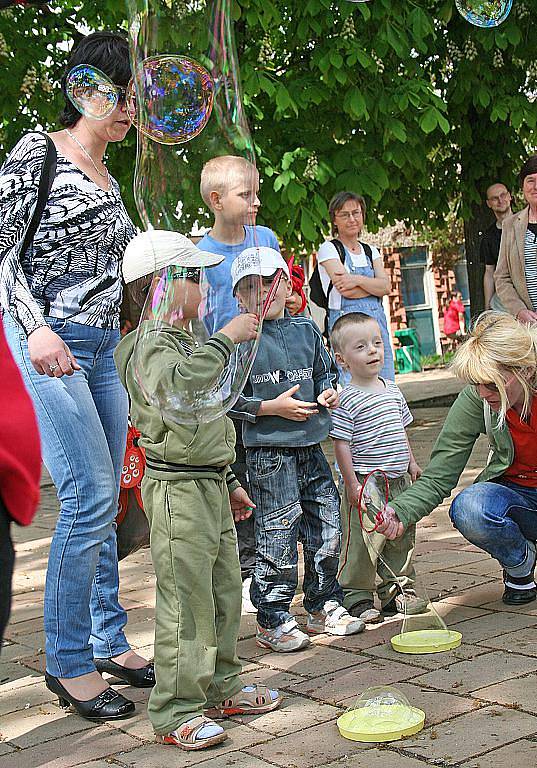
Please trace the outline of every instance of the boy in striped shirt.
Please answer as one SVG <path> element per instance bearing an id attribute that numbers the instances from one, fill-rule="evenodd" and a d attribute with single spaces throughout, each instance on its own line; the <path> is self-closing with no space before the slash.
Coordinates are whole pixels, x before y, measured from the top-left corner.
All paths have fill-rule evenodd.
<path id="1" fill-rule="evenodd" d="M 330 435 L 334 441 L 336 459 L 345 485 L 341 511 L 343 534 L 342 558 L 339 580 L 344 592 L 344 605 L 350 614 L 370 623 L 381 620 L 381 615 L 374 604 L 375 579 L 378 574 L 380 581 L 377 590 L 384 617 L 401 611 L 418 612 L 420 602 L 411 590 L 415 577 L 412 560 L 415 543 L 415 526 L 409 526 L 402 538 L 389 542 L 380 534 L 363 532 L 357 509 L 360 489 L 366 475 L 377 468 L 383 470 L 389 479 L 391 500 L 422 474 L 414 458 L 405 430 L 413 419 L 402 393 L 393 382 L 382 379 L 379 374 L 384 362 L 384 347 L 378 322 L 366 314 L 356 312 L 344 315 L 335 323 L 330 337 L 337 363 L 350 371 L 352 381 L 340 392 L 340 406 L 333 411 Z M 383 553 L 380 560 L 377 553 Z"/>

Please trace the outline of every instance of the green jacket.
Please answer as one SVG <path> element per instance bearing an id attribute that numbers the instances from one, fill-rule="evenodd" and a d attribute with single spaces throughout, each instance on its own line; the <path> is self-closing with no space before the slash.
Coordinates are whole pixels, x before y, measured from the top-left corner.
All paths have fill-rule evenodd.
<path id="1" fill-rule="evenodd" d="M 483 482 L 502 476 L 514 460 L 514 447 L 508 427 L 499 428 L 497 415 L 490 410 L 490 428 L 485 423 L 485 410 L 484 403 L 472 386 L 467 386 L 459 395 L 449 412 L 443 427 L 434 446 L 429 463 L 422 476 L 414 484 L 395 499 L 391 505 L 405 527 L 430 514 L 444 499 L 448 497 L 456 486 L 462 473 L 466 466 L 475 443 L 480 434 L 488 434 L 491 450 L 487 465 L 474 482 Z"/>
<path id="2" fill-rule="evenodd" d="M 132 423 L 141 432 L 140 445 L 145 449 L 148 462 L 162 463 L 192 467 L 222 468 L 235 461 L 235 431 L 231 421 L 226 415 L 206 423 L 187 425 L 178 423 L 162 414 L 158 407 L 147 404 L 134 373 L 136 330 L 123 338 L 115 350 L 114 356 L 121 380 L 130 395 L 130 412 Z M 178 391 L 195 394 L 199 389 L 211 386 L 223 370 L 235 345 L 225 335 L 217 333 L 188 357 L 180 342 L 192 343 L 192 337 L 182 329 L 171 326 L 157 329 L 153 321 L 145 321 L 150 324 L 140 351 L 136 356 L 137 370 L 143 377 L 149 392 L 171 393 Z M 159 471 L 148 466 L 145 473 L 156 479 L 172 480 L 185 475 L 184 468 L 175 473 L 165 470 Z M 227 480 L 231 491 L 240 484 L 227 471 Z M 195 471 L 195 477 L 210 476 L 215 473 Z"/>

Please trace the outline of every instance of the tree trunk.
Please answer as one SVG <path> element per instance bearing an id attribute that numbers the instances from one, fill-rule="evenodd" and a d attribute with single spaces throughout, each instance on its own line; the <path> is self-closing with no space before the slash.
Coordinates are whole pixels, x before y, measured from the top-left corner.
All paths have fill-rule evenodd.
<path id="1" fill-rule="evenodd" d="M 483 286 L 484 266 L 481 262 L 479 250 L 482 233 L 494 222 L 494 217 L 486 204 L 472 206 L 472 218 L 464 223 L 465 248 L 469 285 L 471 314 L 473 319 L 484 310 L 484 293 Z"/>

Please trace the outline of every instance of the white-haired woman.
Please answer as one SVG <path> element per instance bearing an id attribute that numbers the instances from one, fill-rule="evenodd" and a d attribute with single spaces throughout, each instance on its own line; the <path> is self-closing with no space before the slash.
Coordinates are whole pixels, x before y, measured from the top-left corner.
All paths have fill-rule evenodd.
<path id="1" fill-rule="evenodd" d="M 458 377 L 468 383 L 451 408 L 433 450 L 430 462 L 420 479 L 398 497 L 386 511 L 381 531 L 391 540 L 400 536 L 405 527 L 429 514 L 451 493 L 467 463 L 479 434 L 488 434 L 491 446 L 489 462 L 473 484 L 456 496 L 450 508 L 451 521 L 465 538 L 494 557 L 503 567 L 505 588 L 502 602 L 512 605 L 521 605 L 535 600 L 537 596 L 534 574 L 536 558 L 537 518 L 537 329 L 520 323 L 512 316 L 502 313 L 487 312 L 480 317 L 469 336 L 456 353 L 452 368 Z"/>

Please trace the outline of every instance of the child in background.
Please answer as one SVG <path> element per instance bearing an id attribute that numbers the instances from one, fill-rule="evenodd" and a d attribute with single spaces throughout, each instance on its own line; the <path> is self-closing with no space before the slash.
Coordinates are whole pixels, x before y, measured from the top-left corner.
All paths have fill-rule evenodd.
<path id="1" fill-rule="evenodd" d="M 211 159 L 203 167 L 200 180 L 201 197 L 214 216 L 214 222 L 210 231 L 196 244 L 200 249 L 222 256 L 221 263 L 209 270 L 206 277 L 209 285 L 207 297 L 208 312 L 204 321 L 209 334 L 215 333 L 239 313 L 238 303 L 232 292 L 231 263 L 246 248 L 257 245 L 269 246 L 279 252 L 277 237 L 268 227 L 254 226 L 260 205 L 259 193 L 259 175 L 255 166 L 244 158 L 237 156 L 220 156 Z M 236 523 L 243 588 L 243 613 L 255 613 L 255 609 L 250 600 L 250 586 L 255 564 L 255 541 L 253 517 Z M 248 490 L 245 451 L 242 443 L 241 424 L 235 422 L 237 436 L 236 445 L 236 460 L 232 468 L 241 485 Z"/>
<path id="2" fill-rule="evenodd" d="M 364 629 L 363 622 L 350 616 L 341 604 L 343 593 L 336 579 L 341 541 L 338 494 L 320 442 L 328 436 L 331 421 L 328 409 L 337 405 L 338 399 L 334 386 L 336 373 L 317 327 L 309 318 L 285 316 L 285 304 L 292 290 L 288 264 L 274 248 L 262 247 L 245 250 L 232 264 L 233 287 L 240 299 L 252 276 L 262 275 L 264 300 L 271 291 L 275 291 L 265 315 L 258 351 L 244 392 L 243 412 L 246 416 L 243 431 L 251 494 L 256 504 L 255 525 L 257 553 L 251 597 L 258 610 L 257 645 L 279 652 L 297 651 L 310 643 L 308 636 L 300 630 L 290 608 L 298 582 L 298 539 L 304 546 L 304 607 L 308 611 L 307 632 L 350 635 Z"/>
<path id="3" fill-rule="evenodd" d="M 194 751 L 227 739 L 224 729 L 204 715 L 204 709 L 214 709 L 219 714 L 255 714 L 270 711 L 280 704 L 278 693 L 263 686 L 243 686 L 236 650 L 240 619 L 241 584 L 233 517 L 246 519 L 253 504 L 228 467 L 234 459 L 234 430 L 231 422 L 225 415 L 208 423 L 187 425 L 165 419 L 158 408 L 147 404 L 134 373 L 145 376 L 150 390 L 195 392 L 216 382 L 237 343 L 255 338 L 259 319 L 248 313 L 233 318 L 204 344 L 193 351 L 193 340 L 188 330 L 189 321 L 198 317 L 200 269 L 219 264 L 223 257 L 199 250 L 185 237 L 172 232 L 149 231 L 135 237 L 128 245 L 123 262 L 123 274 L 133 300 L 141 308 L 154 280 L 154 271 L 170 266 L 176 269 L 167 299 L 179 310 L 172 326 L 148 319 L 144 344 L 133 363 L 136 333 L 129 333 L 117 346 L 115 357 L 121 378 L 131 398 L 131 416 L 134 426 L 141 432 L 140 445 L 145 449 L 147 464 L 142 486 L 143 505 L 150 524 L 152 557 L 157 579 L 155 657 L 156 684 L 149 699 L 148 713 L 159 742 Z"/>
<path id="4" fill-rule="evenodd" d="M 378 574 L 380 581 L 377 592 L 385 616 L 392 615 L 406 608 L 407 612 L 417 611 L 421 603 L 411 590 L 415 577 L 412 560 L 415 543 L 415 526 L 409 526 L 400 540 L 388 541 L 381 534 L 363 532 L 357 509 L 361 485 L 366 475 L 377 468 L 383 470 L 389 478 L 391 500 L 409 485 L 407 471 L 412 482 L 420 476 L 421 470 L 414 459 L 405 429 L 413 420 L 402 393 L 394 383 L 379 376 L 384 360 L 384 348 L 380 329 L 377 321 L 362 313 L 349 313 L 338 319 L 332 329 L 331 342 L 338 364 L 349 371 L 352 381 L 341 390 L 339 407 L 333 411 L 330 435 L 334 441 L 336 458 L 344 483 L 344 496 L 342 506 L 343 552 L 348 551 L 342 558 L 339 580 L 344 590 L 344 604 L 350 614 L 369 624 L 382 618 L 374 603 L 375 579 Z M 387 566 L 376 556 L 379 551 Z M 351 509 L 349 528 L 349 505 Z"/>
<path id="5" fill-rule="evenodd" d="M 465 331 L 465 310 L 462 298 L 462 294 L 458 291 L 453 291 L 451 294 L 450 302 L 444 314 L 444 333 L 451 342 L 452 350 L 455 350 Z"/>

